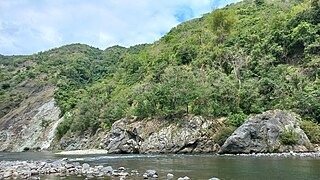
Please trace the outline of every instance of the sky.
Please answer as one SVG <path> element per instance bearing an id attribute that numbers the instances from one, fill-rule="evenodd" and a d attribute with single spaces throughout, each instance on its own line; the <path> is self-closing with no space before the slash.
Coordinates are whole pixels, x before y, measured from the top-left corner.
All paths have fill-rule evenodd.
<path id="1" fill-rule="evenodd" d="M 14 55 L 31 54 L 68 44 L 75 43 L 81 43 L 102 49 L 115 45 L 119 45 L 127 47 L 137 44 L 146 43 L 151 43 L 157 40 L 171 29 L 180 23 L 201 16 L 206 13 L 210 12 L 215 8 L 220 8 L 228 4 L 240 1 L 241 0 L 0 0 L 0 54 L 7 55 Z"/>

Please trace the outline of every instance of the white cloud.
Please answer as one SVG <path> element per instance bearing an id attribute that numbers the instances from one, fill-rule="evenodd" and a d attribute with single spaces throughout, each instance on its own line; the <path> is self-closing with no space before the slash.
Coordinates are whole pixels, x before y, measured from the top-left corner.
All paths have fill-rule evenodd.
<path id="1" fill-rule="evenodd" d="M 212 7 L 221 6 L 238 0 L 201 0 L 165 0 L 161 1 L 153 0 L 138 0 L 134 1 L 130 0 L 94 0 L 90 1 L 82 0 L 44 0 L 40 1 L 36 0 L 0 0 L 0 54 L 30 54 L 66 44 L 79 42 L 88 44 L 103 49 L 109 46 L 117 44 L 125 46 L 129 46 L 140 43 L 149 43 L 154 41 L 161 37 L 163 33 L 168 31 L 182 21 L 201 16 L 203 14 L 211 11 Z"/>

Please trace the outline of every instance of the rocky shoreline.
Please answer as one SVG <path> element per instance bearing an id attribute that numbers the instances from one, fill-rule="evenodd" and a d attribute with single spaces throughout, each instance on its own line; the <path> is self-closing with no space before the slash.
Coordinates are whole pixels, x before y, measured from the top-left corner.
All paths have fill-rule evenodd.
<path id="1" fill-rule="evenodd" d="M 76 176 L 90 179 L 91 178 L 116 177 L 120 179 L 129 179 L 133 178 L 150 179 L 157 179 L 158 175 L 157 171 L 153 170 L 146 170 L 143 174 L 135 170 L 129 170 L 124 167 L 120 167 L 116 169 L 110 166 L 91 166 L 87 163 L 80 164 L 79 162 L 71 162 L 66 158 L 55 160 L 56 161 L 51 160 L 43 161 L 0 161 L 0 179 L 39 179 L 44 176 L 57 176 L 59 177 Z M 284 158 L 288 158 L 292 157 L 297 158 L 313 158 L 320 159 L 320 152 L 313 152 L 301 153 L 290 152 L 286 153 L 263 153 L 241 154 L 217 154 L 217 157 L 228 157 L 232 156 L 249 157 L 265 157 Z M 191 178 L 187 177 L 188 176 L 176 178 L 179 180 L 187 180 Z M 167 174 L 167 179 L 173 179 L 175 175 L 171 174 Z M 215 180 L 219 180 L 216 177 Z"/>
<path id="2" fill-rule="evenodd" d="M 290 157 L 305 158 L 320 158 L 320 151 L 316 152 L 310 152 L 298 153 L 294 152 L 290 151 L 292 152 L 280 153 L 260 153 L 242 154 L 220 154 L 218 155 L 223 157 L 226 156 L 226 157 L 233 156 L 250 157 L 267 157 L 284 158 Z"/>
<path id="3" fill-rule="evenodd" d="M 108 154 L 108 151 L 107 150 L 97 149 L 89 149 L 85 150 L 80 150 L 64 151 L 55 153 L 55 154 L 60 155 L 84 155 L 99 154 Z"/>
<path id="4" fill-rule="evenodd" d="M 51 161 L 0 161 L 0 179 L 12 179 L 10 178 L 19 179 L 40 179 L 41 176 L 52 175 L 61 177 L 72 176 L 80 176 L 86 178 L 95 178 L 109 176 L 116 177 L 120 177 L 121 180 L 129 176 L 138 176 L 139 172 L 134 170 L 127 172 L 125 168 L 121 167 L 117 169 L 114 169 L 110 166 L 91 166 L 87 163 L 80 164 L 79 162 L 70 162 L 67 158 L 63 158 L 63 159 L 50 162 Z"/>
<path id="5" fill-rule="evenodd" d="M 142 175 L 136 170 L 129 170 L 124 167 L 119 167 L 118 169 L 114 169 L 110 166 L 105 166 L 105 167 L 101 165 L 97 166 L 91 166 L 87 163 L 80 164 L 79 162 L 70 162 L 66 157 L 60 160 L 51 161 L 0 161 L 0 180 L 5 179 L 40 179 L 47 176 L 56 176 L 61 178 L 71 176 L 83 177 L 85 179 L 91 179 L 109 177 L 123 179 L 139 178 L 144 179 L 157 179 L 158 175 L 157 171 L 153 170 L 146 170 Z M 167 180 L 172 180 L 175 176 L 169 172 L 166 177 Z M 184 177 L 178 177 L 177 180 L 191 180 L 186 176 Z M 214 177 L 209 180 L 220 180 Z"/>

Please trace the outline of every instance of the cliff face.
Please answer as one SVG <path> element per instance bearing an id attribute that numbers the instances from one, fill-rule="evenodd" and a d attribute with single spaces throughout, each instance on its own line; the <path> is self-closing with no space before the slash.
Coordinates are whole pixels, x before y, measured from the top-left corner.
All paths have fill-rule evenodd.
<path id="1" fill-rule="evenodd" d="M 85 134 L 81 136 L 74 136 L 71 138 L 64 138 L 59 142 L 52 143 L 52 148 L 58 149 L 71 150 L 87 148 L 96 148 L 107 149 L 109 153 L 188 153 L 217 152 L 219 147 L 214 142 L 212 138 L 215 132 L 224 125 L 223 122 L 226 119 L 207 119 L 200 116 L 193 116 L 186 116 L 177 121 L 159 120 L 150 119 L 148 120 L 138 120 L 135 118 L 124 118 L 117 121 L 113 124 L 110 132 L 98 130 L 96 134 L 92 136 Z"/>
<path id="2" fill-rule="evenodd" d="M 19 107 L 10 111 L 10 112 L 0 119 L 0 143 L 1 141 L 0 151 L 20 151 L 32 149 L 33 150 L 45 150 L 49 148 L 50 144 L 54 137 L 54 132 L 58 124 L 62 119 L 59 119 L 60 109 L 56 105 L 53 96 L 55 88 L 50 86 L 45 86 L 42 90 L 38 91 L 31 91 L 31 93 L 26 99 L 21 102 Z"/>

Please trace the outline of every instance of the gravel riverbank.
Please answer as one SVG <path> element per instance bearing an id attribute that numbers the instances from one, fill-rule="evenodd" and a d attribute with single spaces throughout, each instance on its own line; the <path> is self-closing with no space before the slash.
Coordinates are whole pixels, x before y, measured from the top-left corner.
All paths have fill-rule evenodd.
<path id="1" fill-rule="evenodd" d="M 103 165 L 92 166 L 87 163 L 80 164 L 79 162 L 70 161 L 66 158 L 57 160 L 35 161 L 0 161 L 0 179 L 38 179 L 47 175 L 60 177 L 73 176 L 77 176 L 85 178 L 93 178 L 114 177 L 121 179 L 149 179 L 153 179 L 158 178 L 158 173 L 154 170 L 145 170 L 145 172 L 139 172 L 136 170 L 126 169 L 125 167 L 121 167 L 114 169 L 110 166 L 101 166 Z M 227 157 L 232 156 L 251 157 L 255 158 L 260 157 L 289 158 L 311 158 L 320 159 L 320 152 L 299 153 L 290 152 L 286 153 L 264 153 L 242 154 L 230 154 L 216 155 L 220 157 L 226 156 Z M 166 179 L 172 179 L 174 175 L 172 174 L 168 174 Z M 88 153 L 89 152 L 83 151 L 79 151 L 78 154 Z M 176 177 L 173 179 L 188 179 L 188 177 L 180 178 Z"/>
<path id="2" fill-rule="evenodd" d="M 54 154 L 61 155 L 84 155 L 99 154 L 108 154 L 108 151 L 107 150 L 93 149 L 89 149 L 87 150 L 78 150 L 68 151 L 64 151 L 56 153 Z"/>

